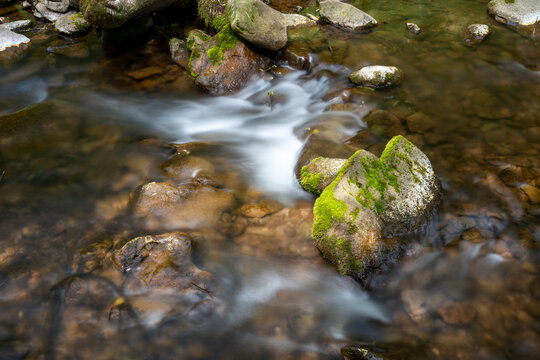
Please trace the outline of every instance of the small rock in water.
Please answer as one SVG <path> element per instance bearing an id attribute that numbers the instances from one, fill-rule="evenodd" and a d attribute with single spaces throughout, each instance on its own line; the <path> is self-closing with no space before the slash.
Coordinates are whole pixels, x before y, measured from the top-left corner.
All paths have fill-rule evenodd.
<path id="1" fill-rule="evenodd" d="M 62 17 L 65 16 L 63 13 L 52 11 L 50 9 L 46 7 L 46 5 L 42 3 L 38 3 L 35 7 L 37 11 L 40 14 L 47 20 L 51 22 L 55 22 Z M 70 15 L 72 16 L 76 14 L 74 11 L 68 13 L 65 15 Z"/>
<path id="2" fill-rule="evenodd" d="M 70 4 L 70 0 L 62 0 L 58 1 L 46 0 L 40 0 L 40 2 L 44 4 L 49 10 L 60 13 L 66 13 L 68 9 Z"/>
<path id="3" fill-rule="evenodd" d="M 402 75 L 399 69 L 393 66 L 377 66 L 367 66 L 355 71 L 349 75 L 349 79 L 354 83 L 358 85 L 376 88 L 382 88 L 397 85 L 402 80 Z"/>
<path id="4" fill-rule="evenodd" d="M 326 0 L 320 2 L 320 15 L 323 20 L 331 24 L 344 29 L 352 31 L 360 31 L 369 29 L 377 25 L 377 21 L 368 14 L 349 4 L 334 0 Z"/>
<path id="5" fill-rule="evenodd" d="M 360 279 L 370 274 L 373 269 L 388 265 L 400 257 L 404 245 L 398 237 L 422 231 L 440 200 L 440 184 L 435 176 L 428 158 L 417 147 L 401 136 L 395 136 L 387 145 L 379 159 L 367 151 L 359 150 L 343 164 L 335 175 L 332 166 L 332 173 L 325 173 L 324 166 L 320 173 L 309 173 L 310 166 L 305 167 L 300 180 L 307 190 L 317 187 L 323 178 L 335 176 L 330 184 L 323 190 L 314 207 L 314 217 L 313 236 L 319 249 L 337 268 L 340 273 L 352 275 Z"/>
<path id="6" fill-rule="evenodd" d="M 409 21 L 406 25 L 407 30 L 414 34 L 414 35 L 418 35 L 419 34 L 421 30 L 419 26 L 418 25 L 414 23 L 409 23 Z"/>
<path id="7" fill-rule="evenodd" d="M 467 27 L 466 31 L 468 38 L 465 40 L 468 42 L 480 43 L 481 42 L 490 34 L 490 30 L 488 26 L 489 25 L 481 24 L 472 24 Z"/>
<path id="8" fill-rule="evenodd" d="M 61 33 L 68 35 L 72 35 L 87 32 L 90 28 L 90 24 L 84 19 L 80 13 L 73 14 L 75 15 L 69 14 L 65 15 L 61 17 L 56 21 L 55 25 L 55 29 Z"/>
<path id="9" fill-rule="evenodd" d="M 13 31 L 27 28 L 31 25 L 31 21 L 29 20 L 18 20 L 20 21 L 16 21 L 4 23 L 0 25 L 0 29 L 3 29 Z"/>
<path id="10" fill-rule="evenodd" d="M 169 42 L 169 48 L 171 53 L 171 57 L 173 61 L 185 69 L 188 69 L 189 63 L 190 54 L 187 48 L 187 45 L 185 41 L 175 38 L 171 38 Z"/>
<path id="11" fill-rule="evenodd" d="M 496 21 L 509 25 L 516 25 L 525 26 L 534 25 L 540 21 L 540 1 L 536 0 L 491 0 L 488 5 L 488 12 L 494 17 Z"/>
<path id="12" fill-rule="evenodd" d="M 30 48 L 31 44 L 30 39 L 25 36 L 16 33 L 5 29 L 0 29 L 0 61 L 5 60 L 11 60 L 15 58 L 23 53 Z"/>
<path id="13" fill-rule="evenodd" d="M 438 309 L 437 312 L 443 319 L 444 322 L 451 325 L 464 325 L 470 323 L 474 317 L 476 312 L 473 304 L 466 302 L 452 302 L 447 304 L 446 304 Z"/>
<path id="14" fill-rule="evenodd" d="M 317 22 L 305 16 L 298 14 L 283 14 L 283 21 L 287 28 L 297 28 L 308 27 L 317 25 Z"/>

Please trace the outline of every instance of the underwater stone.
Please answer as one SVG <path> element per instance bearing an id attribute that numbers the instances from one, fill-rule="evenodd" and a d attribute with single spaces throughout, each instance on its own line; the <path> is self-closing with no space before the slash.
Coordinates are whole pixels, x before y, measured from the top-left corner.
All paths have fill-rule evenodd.
<path id="1" fill-rule="evenodd" d="M 440 199 L 440 184 L 433 171 L 428 158 L 415 146 L 402 136 L 397 136 L 390 140 L 380 158 L 364 150 L 359 150 L 342 165 L 334 179 L 324 190 L 315 202 L 313 236 L 319 249 L 337 268 L 341 274 L 348 274 L 361 279 L 376 269 L 391 263 L 399 258 L 405 246 L 400 237 L 424 231 L 427 223 Z M 322 173 L 321 177 L 333 177 L 333 169 L 328 173 Z M 308 178 L 309 167 L 305 167 L 304 177 Z"/>
<path id="2" fill-rule="evenodd" d="M 382 66 L 376 65 L 374 66 L 367 66 L 355 71 L 349 75 L 349 79 L 354 83 L 358 85 L 376 88 L 380 88 L 398 85 L 402 78 L 402 75 L 399 69 L 393 66 Z"/>

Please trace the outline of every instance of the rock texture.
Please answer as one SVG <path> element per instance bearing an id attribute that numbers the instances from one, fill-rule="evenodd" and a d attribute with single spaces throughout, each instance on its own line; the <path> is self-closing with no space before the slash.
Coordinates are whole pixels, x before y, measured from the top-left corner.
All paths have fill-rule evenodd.
<path id="1" fill-rule="evenodd" d="M 276 51 L 284 47 L 287 43 L 287 28 L 283 20 L 282 14 L 278 11 L 271 8 L 259 0 L 232 0 L 231 5 L 230 20 L 231 28 L 240 36 L 248 42 L 252 44 L 272 51 Z"/>
<path id="2" fill-rule="evenodd" d="M 297 28 L 308 27 L 317 25 L 317 22 L 305 16 L 298 14 L 284 14 L 282 15 L 284 23 L 287 28 Z"/>
<path id="3" fill-rule="evenodd" d="M 407 30 L 414 34 L 414 35 L 418 35 L 421 31 L 420 27 L 416 24 L 415 23 L 411 23 L 407 22 L 406 25 Z"/>
<path id="4" fill-rule="evenodd" d="M 90 24 L 84 19 L 80 13 L 78 13 L 73 15 L 69 14 L 61 17 L 56 21 L 55 25 L 55 29 L 61 33 L 68 35 L 72 35 L 87 32 L 90 28 Z"/>
<path id="5" fill-rule="evenodd" d="M 80 0 L 79 7 L 85 19 L 92 25 L 105 29 L 112 29 L 120 26 L 130 20 L 147 15 L 164 8 L 171 6 L 183 7 L 186 8 L 192 5 L 193 0 Z"/>
<path id="6" fill-rule="evenodd" d="M 373 17 L 351 5 L 335 0 L 325 0 L 320 3 L 320 13 L 321 19 L 331 24 L 344 29 L 352 31 L 362 31 L 376 26 L 377 22 Z"/>
<path id="7" fill-rule="evenodd" d="M 64 16 L 64 14 L 60 12 L 58 12 L 51 10 L 43 3 L 38 3 L 35 7 L 38 12 L 47 20 L 50 22 L 55 22 L 60 18 Z M 70 12 L 66 14 L 71 16 L 75 15 L 75 12 Z"/>
<path id="8" fill-rule="evenodd" d="M 27 28 L 31 25 L 31 21 L 29 20 L 18 20 L 20 21 L 15 21 L 2 24 L 0 24 L 0 29 L 13 31 Z"/>
<path id="9" fill-rule="evenodd" d="M 399 237 L 422 231 L 440 199 L 440 185 L 435 176 L 428 158 L 416 147 L 402 136 L 396 136 L 390 141 L 379 159 L 367 151 L 359 150 L 343 164 L 330 184 L 323 190 L 314 207 L 314 218 L 313 235 L 320 250 L 337 268 L 340 273 L 349 274 L 361 279 L 375 269 L 382 267 L 398 258 L 402 251 L 404 245 Z M 307 166 L 301 179 L 318 176 L 317 172 L 311 174 Z M 330 172 L 326 174 L 322 172 L 321 178 L 333 176 L 336 167 L 330 167 Z M 321 159 L 314 159 L 317 169 L 321 169 Z M 305 190 L 313 190 L 309 187 Z"/>
<path id="10" fill-rule="evenodd" d="M 391 66 L 381 66 L 377 65 L 375 66 L 367 66 L 350 74 L 349 78 L 354 84 L 376 88 L 380 88 L 398 85 L 402 78 L 402 75 L 398 68 Z"/>
<path id="11" fill-rule="evenodd" d="M 489 25 L 482 24 L 472 24 L 467 27 L 466 31 L 467 37 L 468 35 L 468 40 L 477 43 L 481 42 L 490 34 L 490 30 L 488 26 Z"/>
<path id="12" fill-rule="evenodd" d="M 488 5 L 488 12 L 499 22 L 510 25 L 517 25 L 524 26 L 533 25 L 540 22 L 540 1 L 536 0 L 491 0 Z"/>
<path id="13" fill-rule="evenodd" d="M 206 41 L 199 36 L 190 36 L 188 39 L 188 47 L 191 47 L 191 54 L 189 63 L 189 67 L 197 85 L 209 92 L 218 95 L 230 93 L 237 91 L 243 87 L 260 69 L 265 67 L 267 62 L 265 58 L 251 51 L 231 30 L 227 25 L 221 32 Z M 194 44 L 201 41 L 199 45 Z"/>
<path id="14" fill-rule="evenodd" d="M 21 35 L 11 31 L 3 29 L 0 29 L 0 61 L 10 60 L 20 55 L 30 48 L 31 44 L 30 39 L 23 35 Z"/>

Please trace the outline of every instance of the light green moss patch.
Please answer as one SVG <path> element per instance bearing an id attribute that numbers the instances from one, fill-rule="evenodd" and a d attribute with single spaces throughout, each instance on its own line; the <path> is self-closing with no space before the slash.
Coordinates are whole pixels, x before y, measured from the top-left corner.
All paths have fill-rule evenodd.
<path id="1" fill-rule="evenodd" d="M 222 60 L 224 59 L 224 52 L 233 49 L 236 45 L 239 40 L 234 33 L 228 24 L 213 38 L 217 37 L 219 41 L 217 45 L 207 50 L 207 54 L 212 65 L 216 65 Z"/>

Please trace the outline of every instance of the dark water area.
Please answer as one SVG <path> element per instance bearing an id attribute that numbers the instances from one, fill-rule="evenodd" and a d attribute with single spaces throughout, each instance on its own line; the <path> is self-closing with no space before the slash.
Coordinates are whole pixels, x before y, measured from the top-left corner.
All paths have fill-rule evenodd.
<path id="1" fill-rule="evenodd" d="M 273 68 L 232 96 L 213 97 L 198 90 L 187 73 L 171 61 L 167 43 L 170 33 L 181 37 L 200 23 L 156 27 L 153 41 L 120 48 L 103 47 L 96 32 L 79 38 L 59 36 L 45 26 L 26 31 L 34 46 L 21 60 L 0 66 L 0 359 L 340 359 L 343 346 L 357 345 L 384 359 L 531 359 L 540 357 L 540 51 L 536 36 L 497 24 L 486 12 L 486 1 L 355 1 L 351 2 L 379 20 L 379 26 L 369 33 L 351 34 L 326 25 L 289 31 L 289 49 L 309 65 L 300 70 Z M 427 154 L 443 186 L 443 200 L 425 235 L 413 237 L 407 253 L 394 267 L 371 278 L 363 287 L 351 278 L 340 276 L 315 248 L 311 235 L 313 197 L 299 189 L 293 170 L 306 140 L 317 129 L 322 144 L 344 153 L 362 147 L 378 155 L 392 136 L 402 134 Z M 153 273 L 142 276 L 122 266 L 118 252 L 129 240 L 178 230 L 191 239 L 192 248 L 180 272 L 179 284 Z M 169 209 L 174 216 L 160 218 L 134 211 L 140 185 L 161 181 L 182 187 L 187 207 Z M 350 70 L 373 64 L 398 66 L 405 76 L 400 86 L 378 91 L 353 86 L 346 78 Z M 467 45 L 464 30 L 471 23 L 488 23 L 493 33 L 481 44 Z M 284 12 L 293 12 L 306 1 L 273 3 Z M 405 21 L 416 22 L 423 30 L 417 37 L 405 30 Z M 382 121 L 371 127 L 364 121 L 369 111 L 377 111 Z M 0 15 L 18 19 L 18 12 L 9 6 Z"/>

